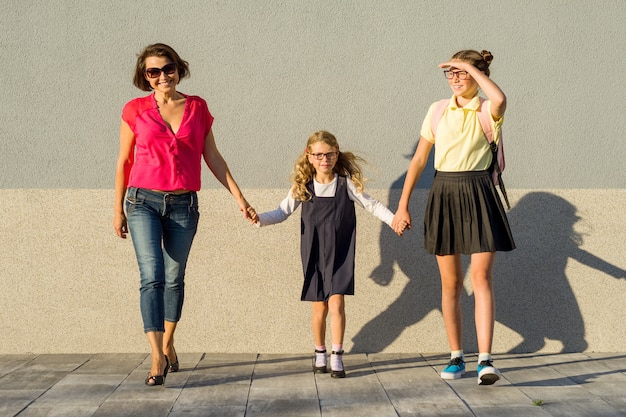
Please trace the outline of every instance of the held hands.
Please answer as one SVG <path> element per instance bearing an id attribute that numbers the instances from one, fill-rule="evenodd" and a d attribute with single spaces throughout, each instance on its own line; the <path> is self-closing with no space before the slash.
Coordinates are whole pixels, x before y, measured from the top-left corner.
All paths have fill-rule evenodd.
<path id="1" fill-rule="evenodd" d="M 406 229 L 411 229 L 412 225 L 411 224 L 411 218 L 410 213 L 406 210 L 401 210 L 399 209 L 394 216 L 392 223 L 392 229 L 396 232 L 398 236 L 402 236 Z"/>
<path id="2" fill-rule="evenodd" d="M 258 223 L 259 219 L 257 214 L 254 208 L 247 203 L 247 201 L 246 200 L 244 207 L 243 205 L 240 209 L 244 214 L 244 218 L 249 220 L 251 222 L 250 223 L 254 224 Z"/>

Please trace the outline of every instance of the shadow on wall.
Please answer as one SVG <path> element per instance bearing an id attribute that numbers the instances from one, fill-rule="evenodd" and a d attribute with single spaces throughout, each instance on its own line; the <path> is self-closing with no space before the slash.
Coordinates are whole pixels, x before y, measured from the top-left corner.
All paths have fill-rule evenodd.
<path id="1" fill-rule="evenodd" d="M 580 352 L 586 350 L 585 325 L 576 299 L 565 273 L 566 264 L 569 258 L 615 277 L 625 277 L 624 271 L 581 249 L 582 239 L 573 226 L 579 219 L 574 206 L 563 198 L 546 192 L 535 192 L 525 195 L 508 214 L 517 247 L 513 252 L 498 254 L 494 271 L 495 293 L 497 308 L 496 320 L 519 334 L 523 341 L 508 351 L 512 353 L 532 353 L 544 348 L 546 338 L 562 342 L 562 352 Z M 370 277 L 381 286 L 387 286 L 393 278 L 393 267 L 396 262 L 409 280 L 399 297 L 384 311 L 364 326 L 353 338 L 353 352 L 381 352 L 395 340 L 406 328 L 419 322 L 433 310 L 441 311 L 439 274 L 434 256 L 427 254 L 423 248 L 423 216 L 425 201 L 411 203 L 414 229 L 400 239 L 388 228 L 383 228 L 380 235 L 381 261 Z M 477 347 L 473 314 L 473 297 L 467 294 L 463 297 L 464 345 L 466 352 L 476 351 Z M 399 196 L 397 189 L 402 187 L 404 175 L 395 181 L 389 194 L 389 207 L 395 210 Z M 424 173 L 417 188 L 430 188 L 433 171 Z M 469 257 L 463 256 L 466 272 Z"/>

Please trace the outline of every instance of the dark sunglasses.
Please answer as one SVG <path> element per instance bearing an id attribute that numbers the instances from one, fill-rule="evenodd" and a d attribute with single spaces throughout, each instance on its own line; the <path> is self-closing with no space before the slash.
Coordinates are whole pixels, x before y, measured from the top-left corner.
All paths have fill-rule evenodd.
<path id="1" fill-rule="evenodd" d="M 177 70 L 177 67 L 175 63 L 170 63 L 160 68 L 147 68 L 145 71 L 146 75 L 150 78 L 159 78 L 162 72 L 169 76 L 173 75 Z"/>

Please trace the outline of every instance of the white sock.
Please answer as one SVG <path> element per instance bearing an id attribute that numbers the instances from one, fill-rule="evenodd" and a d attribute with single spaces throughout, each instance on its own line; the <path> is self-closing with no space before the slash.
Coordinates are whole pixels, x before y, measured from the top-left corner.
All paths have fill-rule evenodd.
<path id="1" fill-rule="evenodd" d="M 483 361 L 492 361 L 492 358 L 490 353 L 479 353 L 478 361 L 479 363 Z"/>
<path id="2" fill-rule="evenodd" d="M 463 350 L 453 350 L 455 351 L 451 351 L 451 359 L 457 358 L 458 357 L 464 360 L 464 355 Z"/>
<path id="3" fill-rule="evenodd" d="M 324 346 L 315 346 L 316 351 L 325 351 L 322 353 L 315 352 L 315 366 L 318 367 L 325 367 L 327 364 L 327 358 L 326 351 L 325 353 L 326 347 Z"/>
<path id="4" fill-rule="evenodd" d="M 342 355 L 338 355 L 334 354 L 331 353 L 331 370 L 338 371 L 342 371 L 343 369 Z M 332 351 L 338 352 L 342 350 L 343 345 L 341 344 L 333 344 L 332 347 Z"/>

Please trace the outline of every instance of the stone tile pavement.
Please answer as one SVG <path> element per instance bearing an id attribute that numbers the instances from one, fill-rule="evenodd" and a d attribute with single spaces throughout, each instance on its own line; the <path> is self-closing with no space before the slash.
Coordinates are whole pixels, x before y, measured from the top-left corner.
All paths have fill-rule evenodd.
<path id="1" fill-rule="evenodd" d="M 476 380 L 475 357 L 467 357 L 468 371 L 462 379 L 443 381 L 437 373 L 447 361 L 446 355 L 408 354 L 345 354 L 344 362 L 349 375 L 344 380 L 331 379 L 328 374 L 314 375 L 311 371 L 311 354 L 180 354 L 181 371 L 167 376 L 165 387 L 146 387 L 144 383 L 150 364 L 147 354 L 104 354 L 0 355 L 0 416 L 41 417 L 115 416 L 224 417 L 339 417 L 488 416 L 523 417 L 527 416 L 600 417 L 626 416 L 626 353 L 512 354 L 495 355 L 494 363 L 503 373 L 502 379 L 492 386 L 478 386 Z"/>

